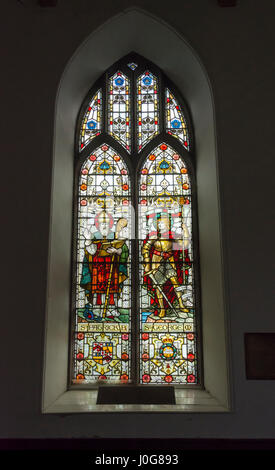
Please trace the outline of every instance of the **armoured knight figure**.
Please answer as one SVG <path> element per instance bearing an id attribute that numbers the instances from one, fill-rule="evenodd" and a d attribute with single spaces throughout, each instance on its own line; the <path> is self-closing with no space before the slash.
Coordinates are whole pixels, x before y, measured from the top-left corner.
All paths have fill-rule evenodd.
<path id="1" fill-rule="evenodd" d="M 165 303 L 181 318 L 187 318 L 187 310 L 183 302 L 179 287 L 182 285 L 182 266 L 183 268 L 182 255 L 180 262 L 180 256 L 183 250 L 189 246 L 190 240 L 188 229 L 184 223 L 182 225 L 183 237 L 174 233 L 170 229 L 171 223 L 171 219 L 169 215 L 165 213 L 157 214 L 157 232 L 152 232 L 147 240 L 145 240 L 142 250 L 142 254 L 144 261 L 144 281 L 151 290 L 155 291 L 160 309 L 158 315 L 160 318 L 164 317 L 166 312 Z M 176 310 L 172 304 L 176 298 L 180 307 Z"/>

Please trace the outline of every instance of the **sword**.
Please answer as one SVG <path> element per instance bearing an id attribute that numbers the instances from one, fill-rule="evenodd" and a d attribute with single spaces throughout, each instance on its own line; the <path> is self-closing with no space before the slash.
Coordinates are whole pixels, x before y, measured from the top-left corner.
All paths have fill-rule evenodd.
<path id="1" fill-rule="evenodd" d="M 160 292 L 172 310 L 176 315 L 177 316 L 179 316 L 177 311 L 176 311 L 171 303 L 164 292 L 163 291 L 157 284 L 157 282 L 153 274 L 154 270 L 152 270 L 145 274 L 146 276 L 150 276 L 154 284 L 158 286 L 157 287 Z"/>

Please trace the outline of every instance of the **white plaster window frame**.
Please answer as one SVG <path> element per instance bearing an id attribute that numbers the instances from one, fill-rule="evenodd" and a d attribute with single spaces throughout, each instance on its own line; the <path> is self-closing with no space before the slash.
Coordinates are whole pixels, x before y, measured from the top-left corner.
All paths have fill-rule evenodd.
<path id="1" fill-rule="evenodd" d="M 131 8 L 114 17 L 92 33 L 73 55 L 62 76 L 56 100 L 53 156 L 51 212 L 44 359 L 42 413 L 154 412 L 158 413 L 205 412 L 228 412 L 232 410 L 229 352 L 229 325 L 225 297 L 224 284 L 225 268 L 223 263 L 222 224 L 219 203 L 220 197 L 213 94 L 206 70 L 191 46 L 175 31 L 164 22 L 136 8 Z M 68 357 L 70 323 L 71 253 L 75 127 L 79 110 L 85 96 L 95 81 L 115 62 L 134 50 L 157 65 L 175 84 L 188 104 L 191 112 L 194 128 L 196 146 L 197 184 L 201 285 L 203 370 L 204 374 L 204 389 L 176 389 L 176 405 L 96 405 L 97 390 L 68 390 Z"/>

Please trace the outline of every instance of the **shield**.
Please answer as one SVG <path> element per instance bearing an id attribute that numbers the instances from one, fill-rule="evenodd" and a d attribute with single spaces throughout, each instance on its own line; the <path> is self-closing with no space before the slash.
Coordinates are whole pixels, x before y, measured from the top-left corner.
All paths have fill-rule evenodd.
<path id="1" fill-rule="evenodd" d="M 93 360 L 99 364 L 104 364 L 109 363 L 112 359 L 113 344 L 110 342 L 94 342 L 92 347 L 93 355 Z"/>

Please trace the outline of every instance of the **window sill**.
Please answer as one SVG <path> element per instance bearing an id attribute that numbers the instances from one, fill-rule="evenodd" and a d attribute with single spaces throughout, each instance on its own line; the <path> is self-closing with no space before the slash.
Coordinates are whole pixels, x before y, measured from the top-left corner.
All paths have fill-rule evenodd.
<path id="1" fill-rule="evenodd" d="M 109 413 L 132 412 L 166 413 L 213 412 L 230 412 L 228 408 L 218 402 L 218 400 L 212 396 L 205 390 L 175 390 L 176 401 L 176 405 L 142 404 L 108 404 L 100 405 L 96 404 L 97 398 L 97 390 L 75 390 L 67 391 L 60 396 L 57 400 L 47 407 L 42 410 L 43 414 L 54 413 L 85 413 L 89 412 L 94 413 Z"/>

